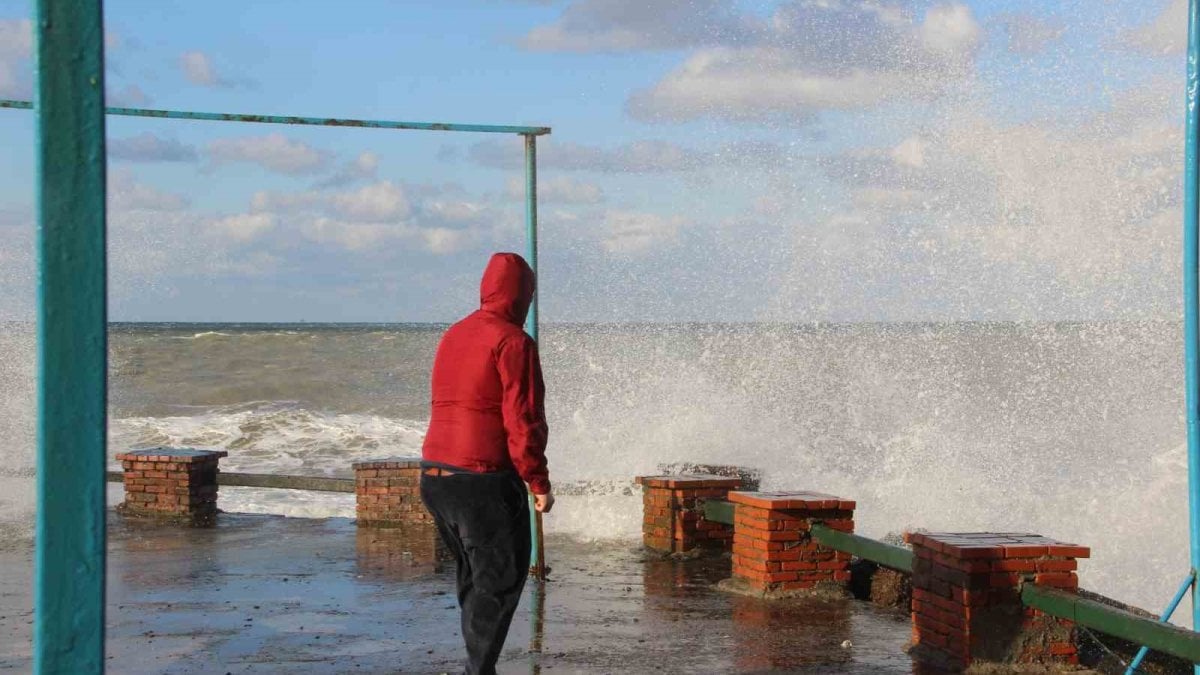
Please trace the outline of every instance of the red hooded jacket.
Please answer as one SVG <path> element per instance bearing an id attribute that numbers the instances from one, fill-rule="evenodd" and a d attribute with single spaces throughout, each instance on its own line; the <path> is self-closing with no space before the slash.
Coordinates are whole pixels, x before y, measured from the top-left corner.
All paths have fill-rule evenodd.
<path id="1" fill-rule="evenodd" d="M 524 259 L 513 252 L 492 255 L 481 282 L 481 308 L 447 330 L 439 344 L 432 372 L 432 415 L 423 447 L 424 461 L 480 473 L 515 469 L 536 495 L 551 491 L 545 454 L 548 432 L 544 409 L 544 383 L 536 344 L 522 329 L 534 292 L 534 274 Z"/>

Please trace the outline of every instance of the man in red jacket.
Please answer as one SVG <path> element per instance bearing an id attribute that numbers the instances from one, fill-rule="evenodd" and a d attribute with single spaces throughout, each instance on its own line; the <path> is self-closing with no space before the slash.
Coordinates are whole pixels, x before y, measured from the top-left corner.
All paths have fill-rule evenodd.
<path id="1" fill-rule="evenodd" d="M 436 521 L 441 536 L 456 558 L 458 598 L 468 658 L 467 674 L 492 674 L 500 653 L 529 570 L 530 536 L 527 483 L 539 512 L 548 513 L 554 504 L 545 455 L 548 431 L 544 411 L 544 385 L 536 344 L 522 328 L 534 294 L 535 276 L 525 260 L 512 252 L 492 255 L 481 282 L 481 308 L 448 329 L 439 344 L 432 372 L 432 416 L 423 447 L 421 497 Z"/>

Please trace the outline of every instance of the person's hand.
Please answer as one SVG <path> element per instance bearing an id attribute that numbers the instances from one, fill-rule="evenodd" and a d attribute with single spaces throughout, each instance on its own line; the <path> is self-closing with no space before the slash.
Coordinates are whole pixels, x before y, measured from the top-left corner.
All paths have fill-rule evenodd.
<path id="1" fill-rule="evenodd" d="M 552 493 L 548 493 L 544 494 L 534 494 L 534 506 L 536 511 L 540 513 L 549 513 L 555 503 L 555 499 Z"/>

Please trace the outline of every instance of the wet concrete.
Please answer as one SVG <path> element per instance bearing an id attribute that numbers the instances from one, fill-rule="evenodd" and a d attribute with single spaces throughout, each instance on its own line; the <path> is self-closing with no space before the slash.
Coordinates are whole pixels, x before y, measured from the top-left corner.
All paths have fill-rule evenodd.
<path id="1" fill-rule="evenodd" d="M 458 672 L 461 650 L 451 564 L 436 561 L 432 536 L 357 529 L 351 521 L 223 514 L 215 529 L 186 529 L 113 517 L 110 525 L 108 663 L 110 673 L 421 673 Z M 679 561 L 648 554 L 630 543 L 586 543 L 550 537 L 546 545 L 553 572 L 542 596 L 530 588 L 519 611 L 500 665 L 501 673 L 710 673 L 747 672 L 912 673 L 913 665 L 903 650 L 910 634 L 907 614 L 851 600 L 765 601 L 717 592 L 712 585 L 730 572 L 727 559 Z M 31 550 L 0 550 L 0 669 L 30 669 Z"/>

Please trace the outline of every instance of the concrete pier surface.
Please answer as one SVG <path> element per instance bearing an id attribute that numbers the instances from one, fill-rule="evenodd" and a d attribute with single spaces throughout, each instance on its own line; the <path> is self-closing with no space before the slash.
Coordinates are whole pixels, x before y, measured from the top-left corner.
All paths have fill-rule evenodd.
<path id="1" fill-rule="evenodd" d="M 357 527 L 349 520 L 222 514 L 216 527 L 201 529 L 110 517 L 108 581 L 108 671 L 115 673 L 458 673 L 462 652 L 453 582 L 453 564 L 436 561 L 431 540 L 408 533 Z M 729 559 L 678 561 L 647 553 L 632 542 L 586 543 L 552 536 L 547 542 L 547 560 L 553 571 L 540 600 L 528 586 L 499 667 L 501 673 L 714 673 L 741 672 L 914 673 L 913 661 L 903 652 L 910 635 L 909 615 L 851 600 L 794 600 L 770 602 L 719 592 L 713 584 L 729 574 Z M 32 550 L 24 545 L 0 550 L 0 670 L 28 671 L 31 663 Z"/>

